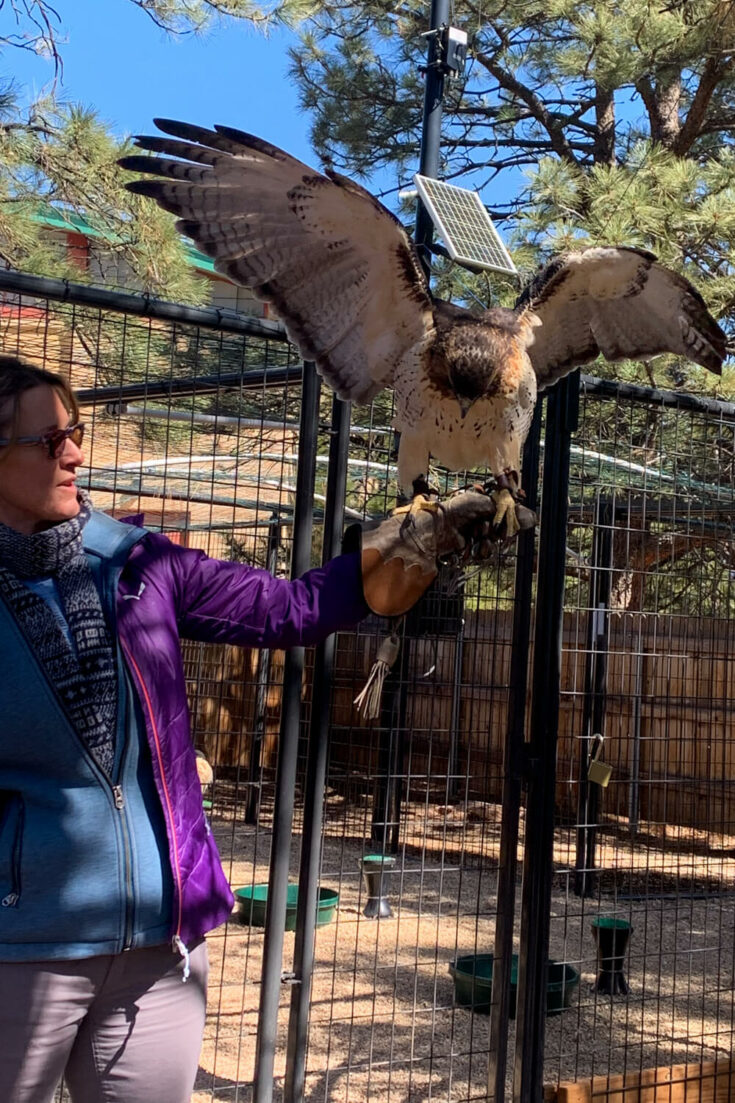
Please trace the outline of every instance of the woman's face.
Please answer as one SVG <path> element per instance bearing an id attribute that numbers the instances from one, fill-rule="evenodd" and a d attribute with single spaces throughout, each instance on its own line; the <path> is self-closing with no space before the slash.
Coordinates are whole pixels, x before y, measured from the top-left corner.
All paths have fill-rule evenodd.
<path id="1" fill-rule="evenodd" d="M 41 445 L 18 445 L 0 448 L 0 523 L 25 534 L 31 534 L 76 516 L 79 511 L 75 481 L 76 469 L 83 461 L 83 451 L 70 439 L 66 439 L 57 458 L 50 458 L 48 447 Z M 57 391 L 51 386 L 42 384 L 22 392 L 19 399 L 17 437 L 40 436 L 55 429 L 64 429 L 69 425 L 70 415 Z M 7 437 L 11 428 L 2 416 L 10 414 L 10 410 L 0 408 L 0 438 Z"/>

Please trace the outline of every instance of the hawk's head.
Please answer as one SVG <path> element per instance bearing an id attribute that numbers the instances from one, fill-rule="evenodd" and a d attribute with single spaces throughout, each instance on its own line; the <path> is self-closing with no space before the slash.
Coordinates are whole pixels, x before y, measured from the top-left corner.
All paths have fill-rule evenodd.
<path id="1" fill-rule="evenodd" d="M 463 418 L 479 399 L 492 397 L 496 394 L 506 372 L 521 371 L 525 361 L 526 327 L 514 312 L 502 307 L 494 307 L 478 315 L 451 304 L 437 301 L 435 309 L 437 339 L 433 355 L 435 376 L 439 377 L 443 371 L 444 381 L 458 402 Z"/>
<path id="2" fill-rule="evenodd" d="M 460 407 L 463 419 L 475 402 L 482 397 L 489 397 L 496 392 L 498 383 L 497 378 L 497 372 L 493 370 L 493 366 L 485 358 L 481 361 L 462 357 L 448 364 L 448 378 L 450 386 Z"/>

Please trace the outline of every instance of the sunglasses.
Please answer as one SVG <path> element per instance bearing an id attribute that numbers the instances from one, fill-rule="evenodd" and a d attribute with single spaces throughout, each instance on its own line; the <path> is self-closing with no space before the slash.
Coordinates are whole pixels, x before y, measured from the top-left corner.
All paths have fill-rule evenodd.
<path id="1" fill-rule="evenodd" d="M 47 448 L 50 459 L 57 459 L 63 451 L 67 439 L 71 439 L 76 446 L 80 447 L 83 440 L 85 428 L 84 423 L 76 423 L 64 429 L 59 429 L 34 437 L 20 437 L 13 441 L 5 439 L 0 439 L 0 447 L 14 444 L 28 446 L 39 446 Z"/>

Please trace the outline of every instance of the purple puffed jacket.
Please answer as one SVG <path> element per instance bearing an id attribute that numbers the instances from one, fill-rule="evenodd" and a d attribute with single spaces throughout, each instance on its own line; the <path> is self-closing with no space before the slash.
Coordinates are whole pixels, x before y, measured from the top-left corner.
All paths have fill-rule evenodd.
<path id="1" fill-rule="evenodd" d="M 117 591 L 118 637 L 142 707 L 151 754 L 156 785 L 164 812 L 174 884 L 173 939 L 188 944 L 225 920 L 232 911 L 233 898 L 204 815 L 189 720 L 179 638 L 247 646 L 284 648 L 315 644 L 336 630 L 351 628 L 369 613 L 362 594 L 359 555 L 344 555 L 292 582 L 275 578 L 262 569 L 208 558 L 203 552 L 173 545 L 165 536 L 146 532 L 132 547 L 120 574 Z"/>

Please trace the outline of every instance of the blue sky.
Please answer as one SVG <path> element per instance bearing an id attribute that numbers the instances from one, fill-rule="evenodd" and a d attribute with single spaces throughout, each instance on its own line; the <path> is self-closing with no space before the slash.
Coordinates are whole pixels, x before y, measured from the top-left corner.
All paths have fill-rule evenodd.
<path id="1" fill-rule="evenodd" d="M 64 68 L 62 93 L 66 98 L 94 107 L 116 133 L 150 132 L 152 116 L 168 116 L 209 126 L 219 121 L 266 137 L 297 156 L 315 161 L 308 137 L 308 118 L 299 110 L 296 92 L 287 77 L 287 46 L 296 39 L 287 32 L 277 31 L 267 37 L 233 20 L 204 35 L 173 37 L 158 29 L 144 13 L 126 0 L 58 0 L 57 7 L 62 19 L 60 36 Z M 52 63 L 20 50 L 6 50 L 3 56 L 3 77 L 10 77 L 38 92 L 54 77 Z M 0 27 L 8 33 L 12 21 L 6 4 L 0 16 Z"/>
<path id="2" fill-rule="evenodd" d="M 266 36 L 241 21 L 225 20 L 203 35 L 168 36 L 129 0 L 55 0 L 61 19 L 58 36 L 64 64 L 60 97 L 94 108 L 115 134 L 152 133 L 154 116 L 172 117 L 206 126 L 223 123 L 256 133 L 317 168 L 320 164 L 309 142 L 310 117 L 300 109 L 297 93 L 288 75 L 287 48 L 298 41 L 296 34 L 278 28 Z M 16 48 L 3 51 L 1 77 L 12 77 L 33 97 L 53 80 L 53 62 Z M 375 193 L 392 192 L 397 182 L 392 173 L 383 170 L 365 182 Z M 7 4 L 0 7 L 0 34 L 13 30 Z M 494 202 L 514 188 L 512 176 L 495 186 Z M 395 202 L 395 193 L 385 197 L 390 206 Z M 522 186 L 522 176 L 517 173 L 515 187 Z"/>

